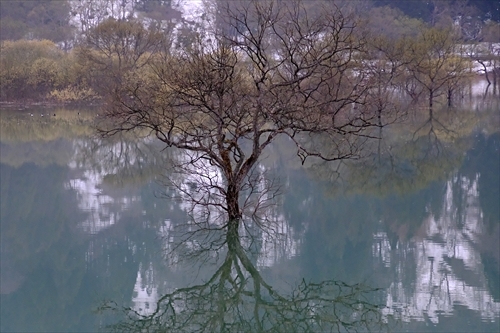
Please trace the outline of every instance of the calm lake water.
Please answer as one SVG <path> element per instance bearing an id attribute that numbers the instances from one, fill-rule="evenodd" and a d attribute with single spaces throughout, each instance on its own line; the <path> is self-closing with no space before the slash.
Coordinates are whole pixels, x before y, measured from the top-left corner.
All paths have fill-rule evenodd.
<path id="1" fill-rule="evenodd" d="M 215 320 L 228 321 L 225 330 L 282 327 L 284 332 L 292 322 L 297 331 L 304 330 L 317 316 L 331 316 L 327 309 L 334 301 L 324 301 L 347 285 L 360 283 L 368 289 L 364 309 L 377 304 L 376 323 L 395 331 L 464 332 L 500 332 L 500 143 L 499 104 L 493 100 L 480 100 L 456 110 L 437 112 L 431 120 L 423 110 L 411 115 L 407 122 L 390 126 L 381 133 L 384 139 L 367 145 L 361 160 L 338 163 L 311 161 L 302 166 L 293 149 L 284 139 L 270 148 L 255 173 L 279 185 L 279 192 L 260 213 L 268 220 L 264 229 L 248 221 L 241 232 L 244 254 L 223 245 L 226 235 L 216 231 L 192 235 L 194 225 L 185 225 L 197 211 L 188 202 L 171 198 L 178 190 L 164 185 L 171 161 L 182 159 L 182 152 L 164 151 L 155 141 L 124 138 L 105 140 L 94 137 L 85 122 L 93 116 L 91 111 L 41 108 L 1 110 L 0 154 L 1 206 L 1 332 L 91 332 L 108 329 L 107 325 L 122 320 L 121 311 L 97 311 L 104 304 L 129 307 L 142 315 L 153 314 L 157 305 L 190 321 L 186 326 L 176 323 L 176 331 L 183 327 L 190 330 Z M 174 175 L 181 188 L 196 193 L 196 182 L 187 175 Z M 262 328 L 252 313 L 265 322 Z M 123 330 L 139 327 L 129 323 Z"/>

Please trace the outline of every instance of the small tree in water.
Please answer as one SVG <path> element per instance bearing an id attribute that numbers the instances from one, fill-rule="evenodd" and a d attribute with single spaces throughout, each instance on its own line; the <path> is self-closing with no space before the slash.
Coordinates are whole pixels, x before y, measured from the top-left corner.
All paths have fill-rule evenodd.
<path id="1" fill-rule="evenodd" d="M 364 73 L 362 63 L 364 44 L 362 36 L 356 32 L 355 22 L 329 2 L 312 14 L 298 1 L 253 1 L 242 5 L 230 4 L 218 17 L 222 22 L 209 37 L 195 39 L 190 46 L 177 48 L 165 41 L 161 51 L 157 49 L 148 56 L 145 66 L 127 71 L 110 91 L 106 117 L 110 119 L 100 128 L 105 135 L 142 128 L 146 128 L 167 146 L 177 148 L 186 153 L 185 158 L 174 167 L 195 175 L 197 180 L 191 190 L 180 188 L 196 204 L 206 208 L 203 214 L 207 221 L 213 209 L 223 213 L 226 224 L 221 227 L 237 230 L 243 216 L 258 209 L 263 189 L 256 184 L 264 180 L 252 172 L 267 146 L 279 137 L 286 137 L 296 145 L 298 155 L 303 162 L 309 157 L 333 160 L 356 157 L 362 144 L 370 136 L 369 129 L 379 125 L 378 119 L 379 113 L 371 110 L 369 81 Z M 323 152 L 317 143 L 329 144 L 328 154 Z M 242 192 L 253 194 L 243 199 Z"/>

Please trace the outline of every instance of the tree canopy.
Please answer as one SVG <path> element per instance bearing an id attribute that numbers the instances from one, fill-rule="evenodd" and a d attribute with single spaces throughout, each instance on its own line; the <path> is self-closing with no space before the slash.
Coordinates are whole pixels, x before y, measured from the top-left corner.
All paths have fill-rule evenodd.
<path id="1" fill-rule="evenodd" d="M 279 136 L 285 136 L 295 143 L 298 155 L 302 161 L 309 157 L 333 160 L 355 157 L 372 127 L 379 126 L 378 118 L 382 109 L 377 114 L 372 107 L 369 80 L 361 69 L 365 43 L 363 37 L 356 33 L 356 21 L 332 4 L 325 3 L 321 11 L 311 13 L 299 2 L 256 1 L 227 7 L 222 17 L 226 28 L 210 32 L 209 40 L 200 35 L 191 45 L 176 49 L 172 47 L 172 40 L 164 39 L 161 47 L 151 50 L 145 63 L 132 63 L 130 67 L 124 68 L 107 89 L 106 121 L 102 123 L 101 130 L 105 136 L 144 127 L 168 147 L 173 147 L 186 151 L 186 161 L 179 166 L 182 171 L 197 175 L 204 185 L 199 185 L 194 196 L 188 194 L 194 203 L 217 209 L 228 222 L 238 224 L 243 215 L 256 216 L 253 211 L 259 207 L 259 202 L 241 199 L 240 193 L 248 189 L 252 195 L 260 192 L 255 183 L 263 181 L 251 176 L 255 166 L 265 148 Z M 317 140 L 327 140 L 334 148 L 326 154 L 314 146 Z M 95 43 L 90 47 L 94 51 L 100 52 Z"/>

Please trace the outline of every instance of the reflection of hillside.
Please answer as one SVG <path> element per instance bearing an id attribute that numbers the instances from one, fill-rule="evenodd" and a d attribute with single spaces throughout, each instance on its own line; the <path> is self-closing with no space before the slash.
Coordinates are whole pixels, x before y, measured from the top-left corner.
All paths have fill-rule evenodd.
<path id="1" fill-rule="evenodd" d="M 416 278 L 410 293 L 404 283 L 405 272 L 400 272 L 388 288 L 387 303 L 390 313 L 402 311 L 404 320 L 423 320 L 427 318 L 436 324 L 440 315 L 452 315 L 456 306 L 460 305 L 479 312 L 483 319 L 493 319 L 500 316 L 500 304 L 494 300 L 488 289 L 488 281 L 485 276 L 481 255 L 478 250 L 481 235 L 484 231 L 483 214 L 479 205 L 478 178 L 471 179 L 455 177 L 447 183 L 444 201 L 440 216 L 436 216 L 431 213 L 421 228 L 420 234 L 410 242 L 401 244 L 396 249 L 392 249 L 383 232 L 379 233 L 373 249 L 373 255 L 380 258 L 385 264 L 395 268 L 401 267 L 404 261 L 415 261 Z M 459 186 L 463 191 L 463 208 L 458 210 L 456 194 L 452 189 Z"/>
<path id="2" fill-rule="evenodd" d="M 78 205 L 79 209 L 88 214 L 88 218 L 79 225 L 86 232 L 90 234 L 95 234 L 102 230 L 115 224 L 120 218 L 122 212 L 130 208 L 130 204 L 140 199 L 136 196 L 126 196 L 115 198 L 109 195 L 103 194 L 101 189 L 102 179 L 102 175 L 92 170 L 88 170 L 83 173 L 82 178 L 72 179 L 64 185 L 68 189 L 75 191 L 77 195 Z"/>
<path id="3" fill-rule="evenodd" d="M 152 313 L 155 309 L 157 301 L 159 296 L 158 289 L 154 280 L 154 269 L 152 263 L 145 269 L 142 268 L 142 263 L 141 263 L 137 274 L 137 278 L 134 286 L 132 300 L 134 310 L 143 315 L 148 315 Z"/>
<path id="4" fill-rule="evenodd" d="M 147 182 L 154 177 L 158 168 L 157 161 L 152 149 L 147 146 L 148 141 L 108 141 L 88 138 L 73 140 L 74 154 L 68 164 L 71 170 L 72 178 L 65 184 L 66 188 L 76 191 L 79 203 L 78 207 L 89 216 L 80 226 L 84 230 L 90 234 L 94 234 L 113 225 L 119 220 L 121 215 L 135 203 L 140 201 L 138 194 L 130 191 L 131 187 L 127 184 L 134 184 L 138 179 L 142 182 Z"/>

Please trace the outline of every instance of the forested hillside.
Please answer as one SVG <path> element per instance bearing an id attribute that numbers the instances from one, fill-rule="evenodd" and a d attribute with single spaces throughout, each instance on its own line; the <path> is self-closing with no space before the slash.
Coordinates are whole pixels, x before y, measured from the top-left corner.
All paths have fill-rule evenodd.
<path id="1" fill-rule="evenodd" d="M 489 0 L 409 0 L 372 0 L 373 4 L 378 7 L 384 6 L 388 6 L 402 10 L 406 15 L 424 20 L 429 22 L 443 15 L 450 15 L 455 16 L 459 15 L 464 16 L 477 16 L 483 20 L 490 19 L 498 21 L 500 18 L 500 2 Z"/>

